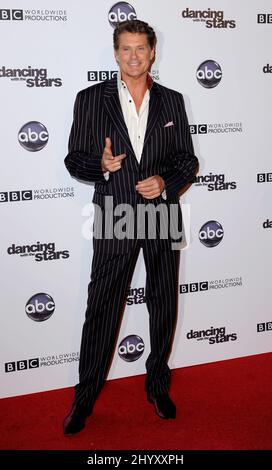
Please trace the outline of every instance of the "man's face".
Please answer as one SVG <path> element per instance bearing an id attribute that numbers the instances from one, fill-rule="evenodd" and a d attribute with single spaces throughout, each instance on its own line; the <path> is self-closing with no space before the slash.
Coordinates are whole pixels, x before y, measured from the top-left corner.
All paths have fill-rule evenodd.
<path id="1" fill-rule="evenodd" d="M 118 50 L 114 50 L 115 57 L 119 65 L 121 72 L 122 77 L 124 80 L 126 76 L 130 77 L 137 78 L 146 73 L 149 69 L 151 60 L 154 58 L 155 49 L 151 49 L 147 39 L 147 35 L 144 33 L 135 33 L 123 32 L 119 37 L 119 46 Z"/>

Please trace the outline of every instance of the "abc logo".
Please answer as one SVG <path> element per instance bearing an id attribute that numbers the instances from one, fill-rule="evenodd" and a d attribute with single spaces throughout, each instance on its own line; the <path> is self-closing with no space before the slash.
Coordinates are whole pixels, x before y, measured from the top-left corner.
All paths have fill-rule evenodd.
<path id="1" fill-rule="evenodd" d="M 48 141 L 49 137 L 48 132 L 45 126 L 39 122 L 35 121 L 31 121 L 22 126 L 19 132 L 18 137 L 19 142 L 22 147 L 27 150 L 33 152 L 39 151 L 45 147 Z"/>
<path id="2" fill-rule="evenodd" d="M 196 76 L 198 81 L 203 87 L 208 88 L 213 88 L 217 86 L 221 80 L 222 76 L 222 71 L 220 65 L 216 62 L 212 60 L 207 60 L 202 63 L 198 68 Z"/>
<path id="3" fill-rule="evenodd" d="M 144 351 L 144 343 L 142 339 L 138 336 L 136 335 L 130 335 L 123 339 L 120 343 L 118 349 L 119 357 L 128 362 L 132 362 L 135 361 L 140 358 Z"/>
<path id="4" fill-rule="evenodd" d="M 224 232 L 222 227 L 220 223 L 216 221 L 212 220 L 204 224 L 201 228 L 199 232 L 199 239 L 202 244 L 203 244 L 207 247 L 214 247 L 218 245 L 221 241 L 223 238 Z"/>
<path id="5" fill-rule="evenodd" d="M 40 322 L 44 321 L 51 317 L 54 312 L 55 308 L 55 304 L 53 299 L 50 295 L 43 293 L 38 293 L 30 298 L 27 302 L 25 307 L 25 311 L 29 318 L 35 321 Z"/>
<path id="6" fill-rule="evenodd" d="M 117 25 L 117 23 L 129 20 L 133 20 L 138 18 L 135 11 L 133 7 L 129 3 L 125 2 L 118 2 L 112 6 L 108 14 L 108 19 L 110 24 L 114 29 Z"/>

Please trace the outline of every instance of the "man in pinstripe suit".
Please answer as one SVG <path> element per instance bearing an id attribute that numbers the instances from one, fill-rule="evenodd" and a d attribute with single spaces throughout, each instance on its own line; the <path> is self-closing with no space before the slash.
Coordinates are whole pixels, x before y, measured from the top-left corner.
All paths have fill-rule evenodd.
<path id="1" fill-rule="evenodd" d="M 64 435 L 75 434 L 84 428 L 86 419 L 92 412 L 94 403 L 104 383 L 110 364 L 119 328 L 127 290 L 141 247 L 143 252 L 146 269 L 146 302 L 149 314 L 150 340 L 151 350 L 146 362 L 147 374 L 145 384 L 148 401 L 154 404 L 156 413 L 163 418 L 176 418 L 176 408 L 168 393 L 171 373 L 167 363 L 173 338 L 177 311 L 177 298 L 179 251 L 173 248 L 173 242 L 180 241 L 181 214 L 178 199 L 178 192 L 193 179 L 197 169 L 198 161 L 194 154 L 182 95 L 153 82 L 148 72 L 155 56 L 156 36 L 152 28 L 146 23 L 139 20 L 120 22 L 114 32 L 114 54 L 120 70 L 117 78 L 100 83 L 79 92 L 75 101 L 74 116 L 69 143 L 69 152 L 65 160 L 66 166 L 71 175 L 81 180 L 95 183 L 94 201 L 96 214 L 94 225 L 101 228 L 100 233 L 95 230 L 91 279 L 88 289 L 87 311 L 82 335 L 79 370 L 79 382 L 75 388 L 75 399 L 71 411 L 64 421 Z M 155 235 L 135 233 L 134 221 L 142 229 L 143 221 L 138 223 L 138 207 L 154 209 L 152 221 L 148 220 L 148 227 L 155 227 Z M 116 229 L 121 216 L 128 206 L 132 209 L 126 222 L 133 230 L 124 236 L 123 228 Z M 157 221 L 157 209 L 164 216 L 164 220 Z M 160 229 L 166 225 L 167 229 L 162 238 Z M 99 225 L 97 216 L 102 214 L 103 221 Z M 107 203 L 111 198 L 112 207 Z M 173 220 L 169 221 L 169 213 Z"/>

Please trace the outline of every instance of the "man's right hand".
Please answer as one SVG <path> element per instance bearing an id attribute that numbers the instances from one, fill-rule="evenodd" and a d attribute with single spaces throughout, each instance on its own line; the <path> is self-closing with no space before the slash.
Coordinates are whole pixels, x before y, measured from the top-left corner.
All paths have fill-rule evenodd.
<path id="1" fill-rule="evenodd" d="M 114 172 L 118 171 L 121 167 L 122 163 L 122 161 L 126 156 L 126 154 L 121 154 L 117 156 L 113 156 L 112 154 L 111 147 L 111 140 L 108 136 L 105 141 L 105 146 L 102 157 L 102 163 L 101 161 L 102 167 L 102 171 L 105 172 L 109 171 L 110 172 Z"/>

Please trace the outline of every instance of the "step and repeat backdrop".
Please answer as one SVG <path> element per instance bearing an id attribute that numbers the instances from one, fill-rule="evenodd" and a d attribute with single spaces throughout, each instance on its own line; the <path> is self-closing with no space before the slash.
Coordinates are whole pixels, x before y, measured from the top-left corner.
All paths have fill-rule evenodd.
<path id="1" fill-rule="evenodd" d="M 80 339 L 85 310 L 92 255 L 93 187 L 71 178 L 64 165 L 76 94 L 81 89 L 115 76 L 117 67 L 113 54 L 112 35 L 117 21 L 137 18 L 147 21 L 155 28 L 158 38 L 157 54 L 152 70 L 153 80 L 183 93 L 196 152 L 200 162 L 199 173 L 191 187 L 181 198 L 186 236 L 181 251 L 179 298 L 179 317 L 170 362 L 172 369 L 271 351 L 272 207 L 271 113 L 272 77 L 272 8 L 269 0 L 254 2 L 230 0 L 191 0 L 114 2 L 110 1 L 66 0 L 0 0 L 0 25 L 1 56 L 0 63 L 1 116 L 0 193 L 1 228 L 1 396 L 5 397 L 71 386 L 77 382 Z M 127 296 L 127 303 L 108 379 L 145 373 L 145 361 L 149 353 L 148 315 L 145 299 L 145 268 L 141 253 Z"/>

